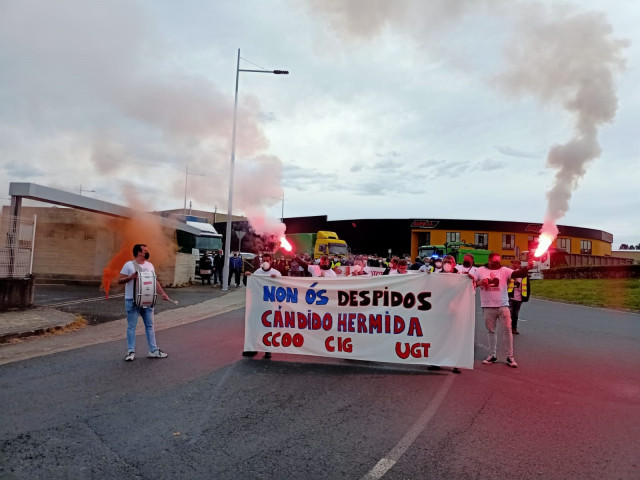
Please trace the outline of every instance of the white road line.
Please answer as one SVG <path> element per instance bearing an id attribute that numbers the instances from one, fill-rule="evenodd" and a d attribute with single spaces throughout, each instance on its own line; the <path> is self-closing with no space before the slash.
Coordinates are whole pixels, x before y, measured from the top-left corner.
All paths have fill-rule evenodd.
<path id="1" fill-rule="evenodd" d="M 97 297 L 85 299 L 72 300 L 63 302 L 43 305 L 36 305 L 42 307 L 50 307 L 63 306 L 84 303 L 98 301 L 104 301 L 109 300 L 104 296 L 100 296 L 102 297 Z M 123 297 L 125 293 L 121 294 L 111 295 L 108 299 Z"/>
<path id="2" fill-rule="evenodd" d="M 438 410 L 440 405 L 451 387 L 456 375 L 449 375 L 444 382 L 432 401 L 414 424 L 388 454 L 377 463 L 361 480 L 379 480 L 391 469 L 425 428 L 428 423 Z"/>

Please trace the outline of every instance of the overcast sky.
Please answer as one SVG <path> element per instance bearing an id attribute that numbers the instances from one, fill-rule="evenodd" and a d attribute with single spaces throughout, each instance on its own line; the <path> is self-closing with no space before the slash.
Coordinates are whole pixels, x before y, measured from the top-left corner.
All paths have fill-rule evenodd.
<path id="1" fill-rule="evenodd" d="M 285 216 L 327 215 L 332 220 L 358 218 L 450 218 L 544 222 L 601 229 L 614 234 L 614 245 L 640 242 L 640 1 L 592 0 L 563 4 L 558 2 L 421 0 L 246 0 L 177 2 L 166 0 L 56 1 L 0 0 L 0 177 L 3 203 L 8 203 L 8 182 L 31 182 L 72 191 L 119 204 L 135 202 L 149 209 L 182 208 L 186 199 L 196 209 L 226 211 L 227 205 L 237 51 L 241 49 L 240 69 L 287 69 L 290 76 L 240 72 L 233 211 L 258 219 L 281 216 L 283 193 Z"/>

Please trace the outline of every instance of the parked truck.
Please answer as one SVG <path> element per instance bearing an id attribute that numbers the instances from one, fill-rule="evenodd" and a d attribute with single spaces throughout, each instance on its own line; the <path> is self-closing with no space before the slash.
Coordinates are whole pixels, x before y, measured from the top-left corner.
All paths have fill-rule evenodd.
<path id="1" fill-rule="evenodd" d="M 633 264 L 633 259 L 608 256 L 602 256 L 582 254 L 574 254 L 552 247 L 544 254 L 540 258 L 533 257 L 533 252 L 527 251 L 521 252 L 520 257 L 521 266 L 525 266 L 529 261 L 533 261 L 533 269 L 529 270 L 529 276 L 533 279 L 543 279 L 544 276 L 543 271 L 551 268 L 569 266 L 608 265 L 624 265 Z"/>
<path id="2" fill-rule="evenodd" d="M 456 263 L 461 264 L 466 254 L 472 254 L 474 257 L 474 261 L 475 265 L 483 265 L 487 263 L 490 251 L 477 245 L 461 242 L 448 242 L 443 245 L 425 245 L 419 247 L 418 254 L 421 258 L 441 258 L 446 255 L 452 255 L 455 259 Z"/>
<path id="3" fill-rule="evenodd" d="M 185 216 L 185 222 L 186 224 L 199 230 L 199 233 L 194 235 L 183 232 L 178 232 L 178 243 L 183 253 L 191 253 L 196 257 L 194 268 L 195 276 L 199 278 L 199 260 L 204 251 L 210 254 L 223 249 L 222 235 L 217 232 L 215 228 L 204 219 L 192 216 Z"/>
<path id="4" fill-rule="evenodd" d="M 339 239 L 335 232 L 325 231 L 319 231 L 315 233 L 286 234 L 286 239 L 291 243 L 293 250 L 296 254 L 301 254 L 306 253 L 315 259 L 325 254 L 330 256 L 337 255 L 341 257 L 346 257 L 349 252 L 347 244 L 344 240 Z"/>

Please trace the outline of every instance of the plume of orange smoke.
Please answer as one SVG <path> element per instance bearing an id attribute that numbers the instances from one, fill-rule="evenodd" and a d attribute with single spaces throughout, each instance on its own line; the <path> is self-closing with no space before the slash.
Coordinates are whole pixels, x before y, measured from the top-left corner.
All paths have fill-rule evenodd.
<path id="1" fill-rule="evenodd" d="M 147 245 L 150 252 L 150 260 L 154 265 L 156 270 L 168 261 L 173 261 L 176 248 L 173 230 L 162 227 L 160 218 L 151 214 L 143 214 L 134 218 L 118 219 L 111 219 L 107 222 L 110 229 L 117 232 L 120 237 L 120 247 L 117 253 L 112 257 L 103 270 L 101 286 L 104 290 L 107 298 L 112 284 L 119 277 L 121 269 L 126 262 L 133 259 L 133 246 L 138 243 Z"/>

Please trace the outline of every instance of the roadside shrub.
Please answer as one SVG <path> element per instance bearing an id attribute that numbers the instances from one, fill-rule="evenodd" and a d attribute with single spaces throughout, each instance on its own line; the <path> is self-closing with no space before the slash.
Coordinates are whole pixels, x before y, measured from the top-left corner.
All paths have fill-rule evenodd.
<path id="1" fill-rule="evenodd" d="M 640 278 L 640 265 L 601 265 L 597 266 L 594 265 L 590 266 L 574 266 L 560 267 L 544 270 L 543 273 L 545 279 L 600 279 L 623 278 Z"/>

